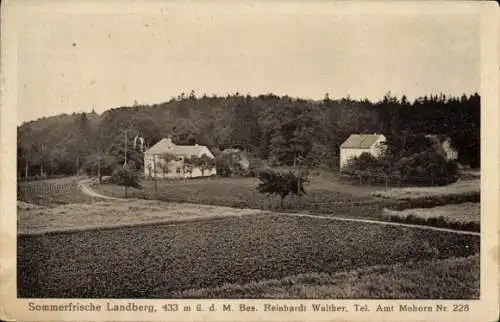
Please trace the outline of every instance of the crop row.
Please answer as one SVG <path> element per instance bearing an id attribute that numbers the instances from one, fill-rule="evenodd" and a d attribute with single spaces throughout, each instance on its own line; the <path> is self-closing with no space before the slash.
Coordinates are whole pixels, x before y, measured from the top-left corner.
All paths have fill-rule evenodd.
<path id="1" fill-rule="evenodd" d="M 37 182 L 33 183 L 23 183 L 18 186 L 17 195 L 17 199 L 27 203 L 47 206 L 59 204 L 90 202 L 92 199 L 82 193 L 75 182 L 73 182 L 62 184 L 58 184 L 42 182 Z"/>
<path id="2" fill-rule="evenodd" d="M 375 265 L 385 265 L 436 258 L 463 257 L 479 252 L 479 239 L 475 236 L 346 222 L 332 222 L 309 218 L 289 218 L 267 214 L 267 215 L 220 219 L 207 222 L 159 226 L 152 226 L 41 236 L 24 236 L 18 240 L 20 297 L 146 298 L 169 297 L 180 291 L 193 288 L 216 287 L 226 283 L 241 284 L 313 272 L 335 273 Z"/>

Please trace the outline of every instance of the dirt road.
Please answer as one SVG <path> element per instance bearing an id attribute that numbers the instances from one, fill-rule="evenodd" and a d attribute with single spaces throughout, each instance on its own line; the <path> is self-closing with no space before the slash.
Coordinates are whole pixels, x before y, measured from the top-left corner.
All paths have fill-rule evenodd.
<path id="1" fill-rule="evenodd" d="M 284 213 L 280 212 L 275 214 L 286 216 L 297 217 L 305 217 L 317 219 L 340 221 L 346 221 L 363 223 L 368 224 L 372 224 L 403 227 L 417 229 L 429 230 L 436 231 L 458 233 L 456 234 L 467 235 L 480 236 L 479 232 L 466 231 L 422 225 L 400 223 L 396 222 L 374 220 L 354 218 L 350 218 L 331 216 L 326 216 L 309 214 L 293 213 Z M 131 199 L 124 199 L 105 196 L 98 193 L 94 191 L 88 186 L 86 182 L 80 180 L 79 185 L 82 190 L 82 192 L 90 196 L 106 199 L 119 200 L 133 200 Z M 254 214 L 263 213 L 266 211 L 255 211 L 248 214 Z M 195 205 L 199 207 L 203 205 Z M 228 207 L 221 207 L 225 209 Z M 242 209 L 236 209 L 240 211 Z M 191 204 L 186 204 L 187 206 Z"/>
<path id="2" fill-rule="evenodd" d="M 83 193 L 89 196 L 99 198 L 111 200 L 119 200 L 122 198 L 118 198 L 106 196 L 98 193 L 94 191 L 88 186 L 89 182 L 84 180 L 78 182 L 78 185 Z"/>

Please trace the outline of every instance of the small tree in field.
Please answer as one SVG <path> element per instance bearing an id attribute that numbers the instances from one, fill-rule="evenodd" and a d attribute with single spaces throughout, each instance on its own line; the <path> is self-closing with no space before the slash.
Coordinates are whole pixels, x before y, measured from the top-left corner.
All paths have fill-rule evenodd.
<path id="1" fill-rule="evenodd" d="M 160 155 L 161 160 L 160 163 L 160 169 L 162 169 L 164 177 L 165 177 L 166 174 L 170 173 L 170 169 L 169 166 L 171 162 L 172 161 L 176 159 L 176 158 L 173 154 L 169 153 L 164 153 Z"/>
<path id="2" fill-rule="evenodd" d="M 299 196 L 306 193 L 304 189 L 304 182 L 308 182 L 308 179 L 306 175 L 302 173 L 298 175 L 290 171 L 287 173 L 283 173 L 279 171 L 275 171 L 268 169 L 258 172 L 258 175 L 260 182 L 257 188 L 259 193 L 264 193 L 268 197 L 276 194 L 280 196 L 280 207 L 283 208 L 285 199 L 288 195 L 293 194 Z"/>
<path id="3" fill-rule="evenodd" d="M 203 177 L 206 170 L 212 170 L 216 165 L 215 159 L 212 158 L 205 154 L 203 154 L 199 159 L 199 166 L 201 170 Z"/>
<path id="4" fill-rule="evenodd" d="M 222 155 L 217 157 L 216 162 L 216 167 L 217 175 L 219 176 L 226 177 L 230 177 L 233 173 L 231 165 L 229 158 L 225 155 Z"/>
<path id="5" fill-rule="evenodd" d="M 139 189 L 142 188 L 140 184 L 139 174 L 137 172 L 130 169 L 126 167 L 117 167 L 114 171 L 111 177 L 111 182 L 115 184 L 125 186 L 125 198 L 129 197 L 128 196 L 128 188 L 131 187 Z"/>
<path id="6" fill-rule="evenodd" d="M 212 158 L 205 154 L 202 154 L 201 158 L 195 155 L 191 156 L 190 160 L 192 165 L 196 167 L 200 168 L 202 176 L 204 176 L 206 170 L 210 170 L 216 167 L 216 163 L 215 159 Z"/>
<path id="7" fill-rule="evenodd" d="M 183 170 L 184 174 L 188 174 L 190 178 L 192 176 L 193 168 L 194 168 L 194 164 L 192 158 L 192 157 L 188 158 L 185 158 L 184 161 L 183 166 Z M 196 162 L 195 160 L 194 162 Z"/>
<path id="8" fill-rule="evenodd" d="M 164 162 L 158 162 L 158 168 L 162 170 L 163 176 L 164 179 L 171 171 L 168 163 Z"/>
<path id="9" fill-rule="evenodd" d="M 200 169 L 203 175 L 202 163 L 201 158 L 196 155 L 192 155 L 189 159 L 188 164 L 191 164 L 193 167 L 200 168 Z"/>

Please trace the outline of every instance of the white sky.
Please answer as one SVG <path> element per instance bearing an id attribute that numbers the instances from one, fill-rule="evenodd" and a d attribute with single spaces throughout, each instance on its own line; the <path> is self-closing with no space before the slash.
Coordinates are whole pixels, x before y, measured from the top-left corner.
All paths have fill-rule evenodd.
<path id="1" fill-rule="evenodd" d="M 407 13 L 390 15 L 371 11 L 357 14 L 326 3 L 304 5 L 282 2 L 229 5 L 224 2 L 209 2 L 195 6 L 179 2 L 167 2 L 158 6 L 142 6 L 142 10 L 90 10 L 86 11 L 64 10 L 27 11 L 23 16 L 18 33 L 18 122 L 56 114 L 95 110 L 100 113 L 109 108 L 133 104 L 135 99 L 140 103 L 161 103 L 182 92 L 189 93 L 193 88 L 199 97 L 202 93 L 223 95 L 237 92 L 255 95 L 272 92 L 276 94 L 318 99 L 329 93 L 331 98 L 340 98 L 348 94 L 355 98 L 379 99 L 389 90 L 400 97 L 404 93 L 411 99 L 417 96 L 442 92 L 453 95 L 480 91 L 480 20 L 477 14 L 429 14 L 433 9 L 418 13 L 393 5 Z"/>

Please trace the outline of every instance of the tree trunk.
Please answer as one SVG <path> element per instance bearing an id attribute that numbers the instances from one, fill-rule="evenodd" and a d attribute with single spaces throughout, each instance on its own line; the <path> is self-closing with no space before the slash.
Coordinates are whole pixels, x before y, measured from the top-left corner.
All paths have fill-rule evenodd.
<path id="1" fill-rule="evenodd" d="M 77 156 L 76 161 L 76 175 L 79 176 L 79 156 Z"/>
<path id="2" fill-rule="evenodd" d="M 43 164 L 41 164 L 40 169 L 40 176 L 43 177 Z"/>
<path id="3" fill-rule="evenodd" d="M 28 159 L 26 159 L 25 164 L 25 178 L 27 179 L 29 175 L 28 166 Z"/>

